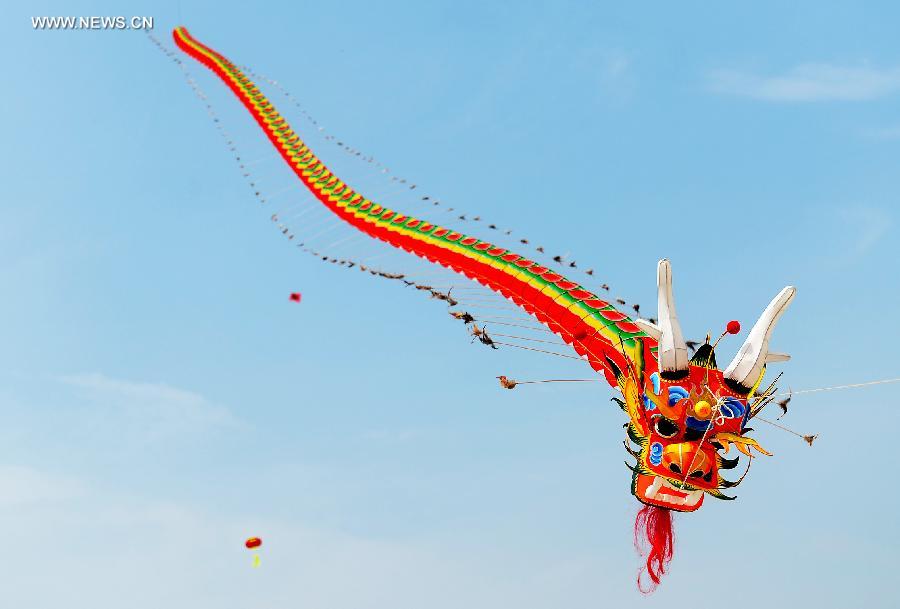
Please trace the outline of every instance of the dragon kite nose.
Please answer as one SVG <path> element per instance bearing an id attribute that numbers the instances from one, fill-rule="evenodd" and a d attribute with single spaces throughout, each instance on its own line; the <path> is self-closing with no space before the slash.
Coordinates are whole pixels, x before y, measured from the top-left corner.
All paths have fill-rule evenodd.
<path id="1" fill-rule="evenodd" d="M 712 460 L 693 443 L 685 442 L 668 445 L 664 450 L 661 459 L 661 466 L 676 477 L 692 483 L 702 480 L 709 483 L 712 479 Z"/>

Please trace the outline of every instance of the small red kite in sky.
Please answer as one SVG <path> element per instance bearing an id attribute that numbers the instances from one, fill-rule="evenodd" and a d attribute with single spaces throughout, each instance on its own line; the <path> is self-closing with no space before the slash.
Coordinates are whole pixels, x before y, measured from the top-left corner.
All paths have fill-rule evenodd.
<path id="1" fill-rule="evenodd" d="M 258 537 L 251 537 L 246 540 L 245 543 L 246 548 L 252 551 L 253 554 L 252 565 L 255 568 L 259 567 L 261 562 L 260 557 L 258 553 L 258 549 L 262 546 L 262 539 Z"/>

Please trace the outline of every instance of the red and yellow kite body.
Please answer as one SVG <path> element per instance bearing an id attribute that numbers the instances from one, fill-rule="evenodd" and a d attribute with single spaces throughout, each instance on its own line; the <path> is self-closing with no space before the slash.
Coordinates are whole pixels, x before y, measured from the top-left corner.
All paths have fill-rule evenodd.
<path id="1" fill-rule="evenodd" d="M 211 70 L 231 89 L 302 183 L 325 206 L 346 223 L 374 238 L 450 269 L 502 295 L 557 334 L 624 396 L 619 402 L 628 417 L 626 448 L 638 460 L 632 468 L 632 493 L 651 510 L 695 512 L 707 495 L 728 500 L 722 491 L 738 483 L 725 480 L 720 472 L 736 467 L 739 459 L 725 457 L 732 445 L 752 459 L 751 447 L 766 454 L 755 441 L 745 436 L 748 421 L 772 393 L 758 390 L 767 363 L 788 358 L 768 351 L 769 338 L 774 325 L 794 296 L 794 288 L 788 286 L 769 304 L 729 367 L 718 370 L 713 345 L 705 344 L 690 358 L 675 312 L 670 263 L 663 259 L 658 266 L 658 322 L 631 318 L 583 286 L 526 257 L 483 240 L 396 211 L 366 198 L 330 171 L 293 130 L 255 84 L 232 62 L 195 39 L 181 26 L 172 33 L 178 47 Z M 657 583 L 659 571 L 648 561 L 651 576 Z"/>

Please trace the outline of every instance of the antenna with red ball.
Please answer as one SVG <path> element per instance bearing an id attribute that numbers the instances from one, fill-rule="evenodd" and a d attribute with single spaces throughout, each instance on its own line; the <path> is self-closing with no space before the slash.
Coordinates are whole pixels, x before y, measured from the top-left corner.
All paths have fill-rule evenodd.
<path id="1" fill-rule="evenodd" d="M 714 350 L 718 344 L 718 342 L 728 334 L 735 335 L 739 333 L 741 329 L 741 325 L 739 321 L 735 320 L 732 320 L 727 323 L 725 331 L 720 335 L 712 346 Z"/>

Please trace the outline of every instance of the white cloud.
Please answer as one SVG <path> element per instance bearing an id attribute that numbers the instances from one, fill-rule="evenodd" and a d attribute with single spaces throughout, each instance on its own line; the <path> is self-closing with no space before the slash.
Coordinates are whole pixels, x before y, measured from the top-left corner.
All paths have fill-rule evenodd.
<path id="1" fill-rule="evenodd" d="M 900 68 L 878 68 L 867 66 L 850 67 L 820 63 L 811 63 L 797 66 L 782 74 L 764 76 L 733 70 L 715 70 L 708 75 L 709 88 L 714 92 L 769 101 L 802 102 L 825 101 L 856 101 L 876 99 L 900 91 Z"/>
<path id="2" fill-rule="evenodd" d="M 636 83 L 631 57 L 622 50 L 613 49 L 602 54 L 597 63 L 600 88 L 605 95 L 619 101 L 627 99 L 634 91 Z"/>
<path id="3" fill-rule="evenodd" d="M 900 139 L 900 125 L 891 126 L 865 129 L 860 132 L 862 136 L 874 139 L 885 140 L 893 140 Z"/>
<path id="4" fill-rule="evenodd" d="M 170 386 L 164 383 L 135 382 L 111 378 L 98 373 L 63 376 L 60 381 L 84 391 L 93 402 L 109 409 L 113 412 L 139 421 L 149 431 L 180 432 L 212 427 L 230 427 L 237 424 L 237 420 L 227 409 L 208 400 L 200 394 Z"/>
<path id="5" fill-rule="evenodd" d="M 20 508 L 58 502 L 77 496 L 82 493 L 82 485 L 75 480 L 46 474 L 28 467 L 13 465 L 0 465 L 0 510 L 7 508 Z"/>
<path id="6" fill-rule="evenodd" d="M 603 66 L 605 74 L 610 77 L 615 78 L 623 77 L 629 70 L 631 63 L 630 58 L 622 51 L 617 50 L 609 52 L 605 57 Z"/>
<path id="7" fill-rule="evenodd" d="M 81 495 L 25 508 L 0 505 L 0 518 L 4 522 L 6 551 L 0 553 L 0 571 L 17 584 L 4 590 L 4 606 L 46 609 L 61 607 L 101 609 L 126 606 L 132 609 L 216 607 L 220 609 L 318 607 L 332 609 L 400 609 L 426 606 L 437 609 L 509 606 L 533 609 L 561 604 L 574 609 L 593 606 L 599 590 L 629 590 L 631 578 L 616 579 L 603 559 L 575 555 L 524 559 L 514 548 L 495 547 L 488 539 L 474 547 L 449 539 L 391 539 L 310 526 L 303 522 L 230 514 L 219 507 L 212 511 L 164 500 L 129 497 L 85 483 Z M 254 569 L 242 541 L 251 535 L 263 538 L 260 568 Z M 35 495 L 57 478 L 29 469 L 26 477 L 37 483 Z M 252 499 L 244 508 L 254 510 Z"/>
<path id="8" fill-rule="evenodd" d="M 363 438 L 371 441 L 389 443 L 404 442 L 416 439 L 422 436 L 422 431 L 414 429 L 375 428 L 366 430 L 361 434 Z"/>
<path id="9" fill-rule="evenodd" d="M 855 208 L 839 211 L 839 219 L 849 234 L 853 235 L 854 240 L 846 252 L 854 258 L 861 257 L 868 253 L 883 237 L 887 235 L 892 226 L 892 218 L 888 212 L 882 209 L 870 207 L 855 207 Z"/>

